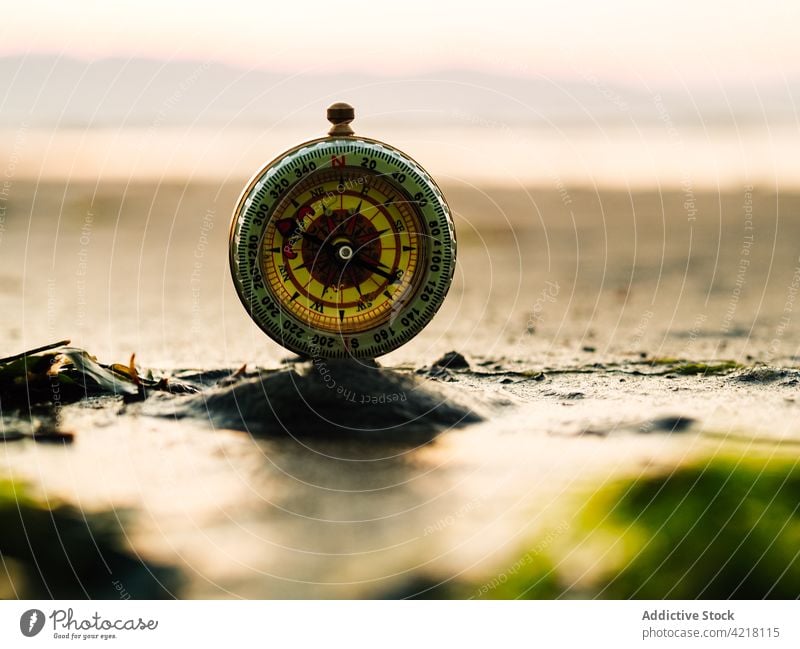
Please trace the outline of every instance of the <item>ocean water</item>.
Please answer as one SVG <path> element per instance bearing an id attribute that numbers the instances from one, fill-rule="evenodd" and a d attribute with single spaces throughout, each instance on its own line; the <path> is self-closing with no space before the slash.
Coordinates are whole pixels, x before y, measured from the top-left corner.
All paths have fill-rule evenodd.
<path id="1" fill-rule="evenodd" d="M 523 122 L 505 122 L 455 112 L 447 122 L 430 125 L 393 125 L 375 119 L 356 124 L 358 134 L 386 141 L 409 153 L 444 184 L 455 181 L 484 185 L 563 187 L 576 186 L 648 189 L 687 187 L 695 189 L 727 188 L 747 183 L 785 190 L 797 186 L 800 168 L 796 153 L 800 144 L 800 128 L 796 122 L 759 123 L 752 121 L 722 125 L 717 123 L 677 126 L 670 123 L 587 123 L 572 125 L 527 125 Z M 200 179 L 213 181 L 248 178 L 267 161 L 300 142 L 324 135 L 327 127 L 321 121 L 316 129 L 291 125 L 249 127 L 220 125 L 127 127 L 52 128 L 22 125 L 0 130 L 0 166 L 6 178 L 65 178 L 90 182 Z"/>

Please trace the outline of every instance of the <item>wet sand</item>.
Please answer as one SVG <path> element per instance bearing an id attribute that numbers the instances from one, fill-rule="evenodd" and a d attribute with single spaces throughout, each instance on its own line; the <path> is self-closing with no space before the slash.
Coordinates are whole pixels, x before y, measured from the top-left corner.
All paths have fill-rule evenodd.
<path id="1" fill-rule="evenodd" d="M 407 594 L 420 579 L 489 581 L 539 531 L 570 527 L 576 503 L 616 477 L 638 475 L 725 451 L 791 453 L 800 440 L 797 294 L 800 284 L 800 196 L 742 187 L 719 193 L 679 189 L 660 193 L 560 188 L 507 189 L 444 187 L 455 213 L 460 260 L 453 288 L 440 314 L 419 337 L 379 363 L 437 394 L 454 394 L 482 419 L 457 427 L 431 426 L 431 439 L 316 435 L 292 427 L 278 435 L 217 420 L 203 395 L 155 396 L 141 404 L 123 404 L 113 396 L 63 407 L 60 426 L 75 433 L 74 443 L 63 447 L 20 441 L 2 444 L 1 471 L 86 510 L 127 508 L 135 514 L 124 530 L 133 549 L 149 559 L 178 567 L 185 576 L 180 597 L 371 597 Z M 126 362 L 133 351 L 140 366 L 175 375 L 189 369 L 216 370 L 215 382 L 243 365 L 280 370 L 289 355 L 263 336 L 247 319 L 234 294 L 227 272 L 226 238 L 237 186 L 195 185 L 35 185 L 15 181 L 5 205 L 2 235 L 3 356 L 67 337 L 105 362 Z M 433 368 L 434 361 L 452 349 L 464 355 L 469 368 Z M 5 431 L 21 424 L 3 410 Z M 175 403 L 190 410 L 175 417 Z"/>

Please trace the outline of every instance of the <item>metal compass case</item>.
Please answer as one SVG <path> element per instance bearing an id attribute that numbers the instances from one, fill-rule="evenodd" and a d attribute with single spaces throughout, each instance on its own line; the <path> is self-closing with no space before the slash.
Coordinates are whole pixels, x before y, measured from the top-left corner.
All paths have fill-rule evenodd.
<path id="1" fill-rule="evenodd" d="M 355 135 L 350 125 L 355 113 L 351 106 L 339 102 L 328 109 L 327 118 L 333 124 L 328 136 L 301 144 L 279 156 L 258 172 L 243 192 L 235 209 L 230 236 L 230 267 L 238 294 L 247 311 L 263 331 L 284 347 L 303 356 L 335 358 L 353 357 L 372 358 L 390 352 L 411 339 L 431 320 L 442 303 L 452 281 L 457 247 L 450 210 L 438 186 L 419 164 L 400 151 L 384 143 Z"/>

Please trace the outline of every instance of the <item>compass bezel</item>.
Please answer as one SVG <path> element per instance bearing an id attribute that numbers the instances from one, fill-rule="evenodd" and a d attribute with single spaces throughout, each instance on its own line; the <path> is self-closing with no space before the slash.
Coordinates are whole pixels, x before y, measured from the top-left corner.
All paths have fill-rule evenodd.
<path id="1" fill-rule="evenodd" d="M 359 136 L 331 136 L 308 141 L 289 149 L 266 164 L 254 175 L 241 194 L 235 208 L 229 238 L 230 269 L 239 299 L 254 322 L 271 338 L 289 350 L 306 357 L 343 358 L 347 357 L 372 358 L 389 353 L 417 335 L 432 319 L 443 302 L 451 283 L 455 267 L 456 243 L 451 212 L 438 185 L 416 161 L 401 151 L 381 141 Z M 260 260 L 261 239 L 278 206 L 297 183 L 306 181 L 316 173 L 335 166 L 363 168 L 365 172 L 381 175 L 411 201 L 421 218 L 422 235 L 429 241 L 417 272 L 424 274 L 416 279 L 417 290 L 392 309 L 391 320 L 357 333 L 334 333 L 317 329 L 295 316 L 273 293 L 262 274 Z"/>

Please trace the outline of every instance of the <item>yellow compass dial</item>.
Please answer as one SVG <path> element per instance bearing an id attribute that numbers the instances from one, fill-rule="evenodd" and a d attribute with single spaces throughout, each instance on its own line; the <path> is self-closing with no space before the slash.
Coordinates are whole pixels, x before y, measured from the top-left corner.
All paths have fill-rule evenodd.
<path id="1" fill-rule="evenodd" d="M 394 305 L 400 305 L 416 287 L 414 281 L 420 257 L 424 258 L 425 240 L 421 233 L 421 219 L 413 203 L 404 198 L 403 192 L 388 179 L 359 168 L 328 169 L 299 184 L 278 204 L 274 217 L 265 229 L 261 244 L 259 264 L 265 283 L 276 297 L 297 319 L 317 330 L 339 333 L 355 333 L 367 330 L 391 320 Z"/>

